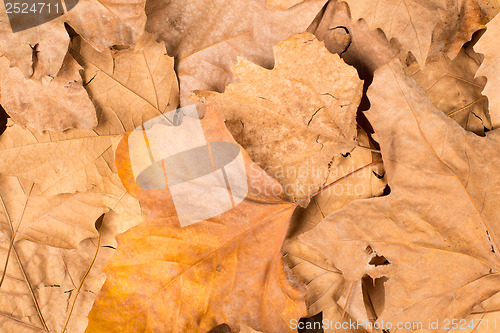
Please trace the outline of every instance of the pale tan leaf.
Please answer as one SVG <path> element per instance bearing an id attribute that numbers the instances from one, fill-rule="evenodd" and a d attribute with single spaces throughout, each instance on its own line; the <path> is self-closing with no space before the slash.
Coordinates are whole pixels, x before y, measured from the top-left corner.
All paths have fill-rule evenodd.
<path id="1" fill-rule="evenodd" d="M 98 125 L 94 107 L 82 85 L 82 80 L 79 72 L 81 68 L 75 60 L 68 53 L 56 78 L 52 80 L 46 79 L 39 81 L 26 78 L 18 67 L 11 67 L 8 60 L 4 57 L 0 57 L 0 102 L 12 119 L 23 126 L 28 126 L 40 132 L 48 130 L 53 131 L 62 131 L 70 128 L 91 129 Z"/>
<path id="2" fill-rule="evenodd" d="M 361 78 L 369 80 L 373 77 L 373 73 L 377 68 L 391 60 L 396 55 L 390 44 L 383 33 L 379 30 L 371 30 L 364 19 L 352 21 L 348 5 L 344 2 L 338 1 L 330 1 L 327 6 L 320 20 L 317 24 L 313 24 L 308 30 L 316 35 L 319 40 L 323 40 L 327 49 L 333 53 L 338 53 L 345 62 L 355 67 L 358 71 Z"/>
<path id="3" fill-rule="evenodd" d="M 336 308 L 340 295 L 341 290 L 345 287 L 346 283 L 341 271 L 337 269 L 331 261 L 315 249 L 302 243 L 298 240 L 299 236 L 313 228 L 329 214 L 340 209 L 348 203 L 356 199 L 373 197 L 381 194 L 386 184 L 383 178 L 384 172 L 379 153 L 372 153 L 367 149 L 356 148 L 337 167 L 331 168 L 327 183 L 333 185 L 324 190 L 314 197 L 306 208 L 297 208 L 292 217 L 289 231 L 282 250 L 285 254 L 285 258 L 293 273 L 308 286 L 306 301 L 309 317 L 332 307 Z M 361 144 L 369 146 L 367 135 L 361 131 L 357 137 Z"/>
<path id="4" fill-rule="evenodd" d="M 401 64 L 395 61 L 380 68 L 375 74 L 374 82 L 367 93 L 372 107 L 366 114 L 378 136 L 391 193 L 384 197 L 353 201 L 342 209 L 329 215 L 318 225 L 298 239 L 319 251 L 342 271 L 348 281 L 357 282 L 368 276 L 372 279 L 383 278 L 385 294 L 383 311 L 377 313 L 377 322 L 421 322 L 427 324 L 430 319 L 463 318 L 469 314 L 473 307 L 499 291 L 499 219 L 497 199 L 500 189 L 497 173 L 493 172 L 499 163 L 500 131 L 491 131 L 483 138 L 466 131 L 432 105 L 425 93 L 414 80 L 404 74 Z M 407 328 L 398 332 L 411 332 Z"/>
<path id="5" fill-rule="evenodd" d="M 238 55 L 266 68 L 272 68 L 274 62 L 272 48 L 275 44 L 291 35 L 305 31 L 327 0 L 307 0 L 285 11 L 268 10 L 264 0 L 245 1 L 241 0 L 230 1 L 216 0 L 180 0 L 168 1 L 154 0 L 147 3 L 146 10 L 148 17 L 146 28 L 166 43 L 168 52 L 176 58 L 181 92 L 181 105 L 190 104 L 189 97 L 193 90 L 201 89 L 222 92 L 225 86 L 233 81 L 234 77 L 229 68 L 237 62 Z"/>
<path id="6" fill-rule="evenodd" d="M 247 150 L 251 157 L 284 186 L 287 199 L 292 200 L 302 199 L 311 195 L 326 183 L 329 167 L 334 167 L 342 158 L 341 154 L 352 150 L 356 145 L 356 130 L 355 119 L 357 107 L 361 98 L 362 82 L 359 78 L 355 69 L 345 64 L 339 57 L 328 52 L 322 43 L 317 41 L 313 34 L 303 33 L 289 38 L 276 45 L 275 49 L 276 64 L 273 70 L 268 70 L 241 58 L 233 70 L 239 81 L 228 86 L 223 94 L 212 92 L 196 92 L 196 95 L 209 105 L 214 105 L 224 118 L 229 129 L 237 141 Z"/>
<path id="7" fill-rule="evenodd" d="M 114 251 L 104 246 L 97 237 L 83 241 L 75 250 L 60 249 L 23 240 L 14 245 L 10 255 L 10 259 L 5 279 L 0 290 L 0 331 L 5 332 L 62 332 L 64 326 L 67 332 L 83 332 L 87 324 L 87 315 L 99 290 L 104 282 L 106 276 L 100 270 L 111 257 Z M 1 242 L 0 247 L 0 262 L 5 262 L 9 246 L 9 242 Z"/>
<path id="8" fill-rule="evenodd" d="M 116 44 L 121 45 L 133 45 L 143 33 L 146 19 L 144 11 L 145 0 L 131 0 L 124 3 L 113 0 L 98 1 L 94 0 L 80 0 L 75 8 L 53 20 L 26 30 L 13 32 L 3 4 L 0 13 L 0 55 L 3 63 L 1 72 L 0 88 L 2 92 L 1 102 L 8 113 L 23 126 L 31 126 L 40 132 L 48 130 L 59 131 L 69 128 L 78 128 L 91 129 L 97 125 L 95 112 L 82 86 L 78 68 L 67 53 L 70 38 L 65 26 L 66 22 L 94 47 L 101 51 Z M 27 14 L 17 14 L 17 20 L 33 20 L 31 12 Z M 53 103 L 46 103 L 49 99 Z"/>
<path id="9" fill-rule="evenodd" d="M 496 16 L 491 22 L 487 24 L 487 31 L 481 38 L 474 48 L 478 53 L 482 53 L 484 56 L 484 60 L 476 75 L 477 76 L 487 76 L 487 83 L 482 93 L 488 97 L 490 115 L 493 127 L 496 128 L 500 127 L 500 95 L 497 93 L 500 86 L 500 65 L 498 47 L 498 41 L 500 38 L 500 16 Z"/>
<path id="10" fill-rule="evenodd" d="M 0 137 L 0 149 L 2 156 L 0 163 L 0 170 L 3 175 L 12 175 L 27 179 L 36 183 L 33 193 L 37 194 L 52 195 L 60 193 L 72 193 L 96 188 L 104 192 L 107 182 L 117 182 L 112 146 L 112 136 L 99 136 L 93 132 L 81 130 L 71 130 L 61 133 L 39 134 L 29 129 L 23 129 L 18 125 L 10 123 L 7 129 Z M 109 178 L 116 178 L 110 181 Z"/>
<path id="11" fill-rule="evenodd" d="M 163 113 L 170 111 L 178 106 L 179 95 L 177 78 L 173 68 L 174 64 L 173 58 L 168 56 L 163 43 L 156 43 L 151 35 L 145 33 L 134 48 L 126 49 L 109 49 L 103 52 L 98 52 L 81 38 L 75 38 L 70 47 L 70 52 L 84 69 L 83 77 L 86 88 L 96 108 L 100 125 L 94 130 L 100 135 L 122 134 L 126 131 L 133 130 L 144 122 Z"/>
<path id="12" fill-rule="evenodd" d="M 113 0 L 98 1 L 94 0 L 80 0 L 75 8 L 56 19 L 29 29 L 13 33 L 3 3 L 0 13 L 0 54 L 4 56 L 11 61 L 11 66 L 19 67 L 26 78 L 32 77 L 38 79 L 48 76 L 54 78 L 60 70 L 67 52 L 70 39 L 64 24 L 68 23 L 73 29 L 96 49 L 101 51 L 114 45 L 133 45 L 143 34 L 146 19 L 144 11 L 145 0 L 131 0 L 124 2 Z M 33 47 L 37 52 L 36 63 L 32 62 Z"/>
<path id="13" fill-rule="evenodd" d="M 488 110 L 488 100 L 480 94 L 487 80 L 482 77 L 474 78 L 481 62 L 480 57 L 472 50 L 472 46 L 461 50 L 455 58 L 451 61 L 444 53 L 436 62 L 428 63 L 426 68 L 422 69 L 415 63 L 407 62 L 407 67 L 406 72 L 414 78 L 416 82 L 422 86 L 427 93 L 431 102 L 439 109 L 456 121 L 464 128 L 479 135 L 484 135 L 484 128 L 490 129 L 492 128 Z"/>
<path id="14" fill-rule="evenodd" d="M 406 51 L 411 51 L 422 68 L 425 66 L 428 55 L 432 58 L 438 57 L 440 52 L 444 52 L 451 60 L 457 55 L 463 44 L 471 39 L 473 33 L 481 28 L 487 21 L 483 11 L 488 11 L 489 7 L 473 0 L 461 0 L 457 1 L 445 0 L 432 0 L 428 1 L 412 0 L 393 1 L 389 0 L 378 0 L 374 2 L 369 0 L 345 0 L 349 5 L 353 19 L 357 20 L 363 17 L 372 29 L 380 28 L 386 35 L 388 39 L 396 38 L 402 45 Z"/>
<path id="15" fill-rule="evenodd" d="M 112 146 L 115 136 L 135 128 L 144 122 L 177 106 L 178 96 L 177 80 L 173 68 L 173 60 L 165 52 L 161 44 L 155 43 L 150 35 L 146 35 L 138 43 L 135 49 L 96 51 L 80 39 L 76 39 L 72 51 L 77 60 L 81 61 L 87 75 L 94 74 L 86 82 L 92 99 L 99 113 L 99 125 L 94 131 L 82 130 L 69 130 L 62 133 L 53 133 L 39 134 L 29 129 L 23 129 L 18 125 L 10 123 L 7 129 L 0 137 L 0 149 L 2 156 L 0 163 L 0 174 L 22 177 L 35 183 L 33 194 L 53 195 L 61 193 L 71 193 L 92 190 L 103 193 L 116 193 L 113 188 L 120 183 L 116 171 Z"/>

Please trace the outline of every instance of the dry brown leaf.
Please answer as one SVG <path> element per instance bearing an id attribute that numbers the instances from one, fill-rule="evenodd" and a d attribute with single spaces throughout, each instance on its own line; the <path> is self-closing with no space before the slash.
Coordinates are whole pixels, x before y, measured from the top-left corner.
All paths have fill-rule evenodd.
<path id="1" fill-rule="evenodd" d="M 365 0 L 345 0 L 349 5 L 354 20 L 364 18 L 372 29 L 380 28 L 386 34 L 389 39 L 397 38 L 406 50 L 411 51 L 422 68 L 424 67 L 429 53 L 434 31 L 434 39 L 433 48 L 444 52 L 453 60 L 463 44 L 471 39 L 472 34 L 481 28 L 482 24 L 486 23 L 481 14 L 481 8 L 474 0 L 462 0 L 458 1 L 438 0 L 423 1 L 415 0 L 404 0 L 400 2 L 395 2 L 391 0 L 378 0 L 374 6 L 373 1 Z M 431 55 L 438 53 L 432 50 Z"/>
<path id="2" fill-rule="evenodd" d="M 69 130 L 62 133 L 39 134 L 29 129 L 23 129 L 18 125 L 10 124 L 6 131 L 0 136 L 0 150 L 2 154 L 0 168 L 2 175 L 13 175 L 35 182 L 33 194 L 53 195 L 61 193 L 71 193 L 90 190 L 115 194 L 115 188 L 120 182 L 116 173 L 112 146 L 115 135 L 131 130 L 150 119 L 177 106 L 178 92 L 172 59 L 166 55 L 163 46 L 153 41 L 151 36 L 144 36 L 133 50 L 126 49 L 117 51 L 109 50 L 99 53 L 78 38 L 73 45 L 72 52 L 86 70 L 85 78 L 91 97 L 99 112 L 99 125 L 94 131 L 82 130 Z"/>
<path id="3" fill-rule="evenodd" d="M 44 24 L 25 30 L 13 33 L 5 10 L 0 11 L 0 60 L 2 64 L 0 74 L 1 103 L 14 120 L 24 126 L 29 126 L 40 132 L 48 130 L 61 131 L 70 128 L 91 129 L 97 125 L 95 113 L 82 85 L 78 67 L 67 53 L 70 38 L 65 27 L 65 21 L 94 47 L 100 51 L 115 45 L 133 45 L 143 33 L 146 19 L 144 11 L 145 0 L 132 0 L 126 4 L 114 1 L 80 0 L 77 6 L 66 14 Z"/>
<path id="4" fill-rule="evenodd" d="M 105 275 L 101 269 L 114 253 L 113 248 L 114 237 L 119 233 L 124 232 L 128 226 L 122 224 L 118 224 L 116 219 L 110 219 L 106 216 L 97 237 L 87 239 L 81 242 L 75 250 L 61 249 L 24 240 L 17 242 L 9 251 L 9 239 L 3 239 L 0 243 L 0 262 L 5 262 L 10 251 L 10 257 L 5 278 L 0 289 L 0 331 L 5 332 L 36 332 L 40 331 L 61 332 L 84 332 L 88 320 L 87 315 L 91 308 L 96 296 L 105 280 Z M 8 213 L 11 217 L 15 212 L 7 208 Z M 15 229 L 16 220 L 10 220 Z"/>
<path id="5" fill-rule="evenodd" d="M 133 45 L 143 35 L 146 19 L 144 11 L 145 0 L 131 0 L 125 3 L 114 0 L 99 1 L 95 0 L 80 0 L 75 8 L 59 18 L 33 28 L 13 33 L 5 10 L 0 10 L 0 55 L 4 56 L 11 62 L 11 66 L 20 68 L 25 78 L 46 79 L 55 78 L 60 70 L 67 52 L 70 39 L 64 24 L 68 23 L 73 29 L 97 50 L 102 51 L 114 45 Z M 33 60 L 33 47 L 37 52 L 35 64 Z"/>
<path id="6" fill-rule="evenodd" d="M 179 91 L 177 79 L 174 69 L 174 59 L 168 56 L 163 43 L 156 43 L 152 35 L 145 33 L 133 49 L 114 49 L 98 52 L 81 38 L 74 38 L 70 47 L 70 52 L 84 69 L 83 76 L 86 88 L 96 108 L 99 121 L 99 125 L 94 132 L 100 135 L 109 135 L 120 134 L 134 129 L 150 119 L 176 108 L 179 102 Z"/>
<path id="7" fill-rule="evenodd" d="M 131 170 L 127 140 L 123 140 L 117 148 L 117 161 L 122 179 L 128 190 L 151 210 L 146 222 L 118 236 L 118 250 L 106 270 L 107 280 L 89 316 L 88 332 L 120 332 L 136 330 L 147 332 L 167 330 L 171 332 L 206 332 L 219 324 L 226 323 L 237 332 L 242 324 L 264 332 L 291 332 L 289 325 L 290 319 L 298 319 L 305 314 L 304 286 L 295 279 L 283 261 L 280 250 L 285 236 L 289 218 L 296 205 L 281 200 L 278 182 L 268 176 L 242 151 L 249 182 L 249 192 L 245 200 L 232 209 L 210 219 L 181 228 L 178 223 L 172 198 L 167 190 L 142 190 L 135 183 Z M 234 142 L 217 113 L 208 107 L 202 122 L 207 142 Z"/>
<path id="8" fill-rule="evenodd" d="M 498 332 L 500 317 L 500 293 L 498 293 L 474 307 L 472 314 L 457 323 L 457 327 L 450 330 L 448 333 L 493 333 Z"/>
<path id="9" fill-rule="evenodd" d="M 334 168 L 331 168 L 327 183 L 334 184 L 313 197 L 307 208 L 298 208 L 292 217 L 287 237 L 283 246 L 282 252 L 285 253 L 285 259 L 292 271 L 307 287 L 306 303 L 308 308 L 308 315 L 311 316 L 332 307 L 336 307 L 339 293 L 346 283 L 340 270 L 335 267 L 332 262 L 318 251 L 298 241 L 299 236 L 313 228 L 329 214 L 340 209 L 348 203 L 356 199 L 373 197 L 381 194 L 386 184 L 383 178 L 384 172 L 379 154 L 360 148 L 355 148 L 343 162 Z M 361 131 L 357 137 L 363 145 L 369 146 L 367 135 Z"/>
<path id="10" fill-rule="evenodd" d="M 371 30 L 368 26 L 365 20 L 352 21 L 348 5 L 344 2 L 338 1 L 330 1 L 317 25 L 312 25 L 308 30 L 316 35 L 319 40 L 324 40 L 325 45 L 330 52 L 335 53 L 339 53 L 344 61 L 357 68 L 361 78 L 371 80 L 374 71 L 379 67 L 394 58 L 395 54 L 390 44 L 383 33 L 379 30 Z"/>
<path id="11" fill-rule="evenodd" d="M 334 306 L 323 311 L 323 320 L 327 322 L 327 324 L 323 326 L 324 333 L 365 333 L 368 332 L 360 326 L 350 324 L 357 321 L 351 317 L 339 306 Z"/>
<path id="12" fill-rule="evenodd" d="M 487 76 L 487 83 L 483 93 L 488 97 L 491 121 L 494 128 L 500 128 L 500 98 L 498 91 L 500 84 L 500 65 L 498 47 L 498 41 L 500 38 L 500 16 L 496 16 L 491 22 L 487 24 L 487 31 L 481 38 L 474 48 L 478 53 L 482 53 L 484 56 L 484 60 L 476 75 L 477 76 Z"/>
<path id="13" fill-rule="evenodd" d="M 92 131 L 78 130 L 71 130 L 61 133 L 39 134 L 29 129 L 23 129 L 18 125 L 10 122 L 6 130 L 0 137 L 0 149 L 2 156 L 0 163 L 1 174 L 21 177 L 36 183 L 33 189 L 33 194 L 53 195 L 61 193 L 72 193 L 94 189 L 106 192 L 107 187 L 112 186 L 119 183 L 113 158 L 112 144 L 113 136 L 99 136 Z"/>
<path id="14" fill-rule="evenodd" d="M 461 50 L 454 60 L 450 60 L 446 55 L 442 55 L 438 61 L 427 64 L 426 68 L 422 69 L 415 63 L 409 65 L 406 72 L 413 77 L 417 83 L 421 85 L 427 93 L 431 102 L 439 109 L 456 121 L 464 128 L 479 135 L 484 135 L 485 128 L 490 129 L 492 128 L 488 110 L 488 100 L 480 94 L 487 80 L 482 77 L 474 78 L 481 62 L 480 58 L 472 49 L 472 47 L 468 47 Z"/>
<path id="15" fill-rule="evenodd" d="M 492 131 L 482 138 L 466 131 L 433 106 L 422 89 L 410 78 L 405 75 L 400 64 L 395 61 L 377 70 L 374 82 L 368 92 L 372 107 L 366 114 L 378 136 L 391 193 L 385 197 L 354 201 L 331 215 L 299 239 L 317 249 L 342 271 L 347 280 L 356 282 L 366 277 L 387 279 L 383 285 L 385 292 L 385 307 L 377 312 L 379 322 L 421 322 L 425 325 L 429 319 L 462 318 L 469 314 L 474 306 L 499 291 L 499 227 L 497 198 L 500 190 L 500 183 L 494 170 L 500 162 L 497 148 L 500 143 L 500 132 Z M 397 330 L 404 333 L 410 330 Z"/>
<path id="16" fill-rule="evenodd" d="M 10 177 L 0 176 L 0 201 L 14 221 L 16 230 L 15 241 L 26 239 L 39 243 L 64 248 L 76 248 L 83 239 L 97 236 L 94 224 L 98 217 L 107 211 L 107 206 L 104 202 L 102 195 L 93 193 L 64 194 L 48 197 L 42 197 L 31 194 L 33 183 L 23 182 L 16 177 Z M 6 234 L 10 233 L 9 217 L 0 209 L 0 229 Z"/>
<path id="17" fill-rule="evenodd" d="M 26 78 L 18 67 L 11 67 L 6 57 L 0 57 L 0 102 L 14 121 L 24 126 L 28 126 L 40 132 L 48 130 L 55 131 L 61 131 L 71 128 L 91 129 L 98 125 L 94 107 L 88 97 L 87 93 L 82 85 L 82 80 L 79 72 L 81 68 L 75 60 L 68 53 L 57 76 L 52 80 L 45 79 L 41 81 Z"/>
<path id="18" fill-rule="evenodd" d="M 168 53 L 176 58 L 181 91 L 181 105 L 191 104 L 189 98 L 191 91 L 199 89 L 223 92 L 225 86 L 235 80 L 229 68 L 235 64 L 238 56 L 244 57 L 257 64 L 266 68 L 272 68 L 273 64 L 272 46 L 291 35 L 305 31 L 327 0 L 307 0 L 286 11 L 273 11 L 267 9 L 264 0 L 241 1 L 183 0 L 168 1 L 154 0 L 147 3 L 146 10 L 148 17 L 147 30 L 154 33 L 157 37 L 166 42 Z"/>
<path id="19" fill-rule="evenodd" d="M 285 187 L 286 198 L 293 201 L 307 198 L 324 185 L 328 175 L 328 169 L 337 165 L 342 158 L 341 154 L 352 150 L 356 145 L 356 127 L 355 122 L 356 112 L 362 93 L 362 82 L 359 78 L 355 69 L 345 64 L 339 57 L 328 52 L 322 43 L 317 41 L 313 34 L 303 33 L 289 38 L 276 45 L 275 50 L 276 64 L 273 70 L 268 70 L 243 59 L 232 69 L 239 81 L 228 86 L 223 94 L 205 91 L 195 94 L 209 105 L 214 105 L 221 114 L 233 136 L 247 151 L 254 160 Z"/>

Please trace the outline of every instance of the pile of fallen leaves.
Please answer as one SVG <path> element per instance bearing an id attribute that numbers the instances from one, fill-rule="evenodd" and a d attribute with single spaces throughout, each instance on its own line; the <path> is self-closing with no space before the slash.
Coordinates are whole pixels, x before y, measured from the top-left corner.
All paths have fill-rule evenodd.
<path id="1" fill-rule="evenodd" d="M 130 0 L 125 2 L 80 0 L 76 7 L 56 19 L 14 34 L 3 3 L 0 7 L 0 98 L 2 125 L 0 139 L 0 332 L 294 332 L 365 332 L 496 332 L 500 330 L 500 129 L 500 21 L 498 0 L 348 0 L 342 1 L 310 0 Z M 240 144 L 250 189 L 246 198 L 234 208 L 199 223 L 180 227 L 170 192 L 140 188 L 132 177 L 127 143 L 129 132 L 161 114 L 196 103 L 207 140 Z"/>

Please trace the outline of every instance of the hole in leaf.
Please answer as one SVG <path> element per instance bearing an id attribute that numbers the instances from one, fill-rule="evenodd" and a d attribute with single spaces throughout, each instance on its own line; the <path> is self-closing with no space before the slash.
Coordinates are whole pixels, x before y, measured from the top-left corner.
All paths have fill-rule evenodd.
<path id="1" fill-rule="evenodd" d="M 322 327 L 322 312 L 319 313 L 311 317 L 305 318 L 301 318 L 300 321 L 299 327 L 303 327 L 298 329 L 298 333 L 323 333 L 324 331 Z"/>
<path id="2" fill-rule="evenodd" d="M 386 277 L 376 278 L 374 281 L 370 276 L 366 275 L 362 279 L 362 288 L 363 300 L 368 317 L 371 321 L 375 322 L 383 311 L 385 304 L 385 288 L 384 283 L 388 280 Z"/>
<path id="3" fill-rule="evenodd" d="M 376 266 L 375 267 L 384 265 L 388 265 L 391 263 L 383 256 L 376 255 L 370 260 L 369 264 L 372 265 Z"/>
<path id="4" fill-rule="evenodd" d="M 219 325 L 211 329 L 208 333 L 232 333 L 231 329 L 230 329 L 229 325 L 228 325 L 224 323 L 224 324 Z"/>
<path id="5" fill-rule="evenodd" d="M 0 135 L 6 130 L 7 120 L 9 117 L 1 105 L 0 108 Z"/>
<path id="6" fill-rule="evenodd" d="M 389 185 L 385 185 L 387 186 L 385 187 L 383 192 L 382 195 L 383 196 L 389 195 L 391 193 L 391 189 Z"/>

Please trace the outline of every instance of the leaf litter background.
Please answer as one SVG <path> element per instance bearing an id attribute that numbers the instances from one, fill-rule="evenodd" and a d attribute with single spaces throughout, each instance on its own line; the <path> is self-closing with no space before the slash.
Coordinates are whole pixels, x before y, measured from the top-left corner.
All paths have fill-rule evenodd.
<path id="1" fill-rule="evenodd" d="M 288 332 L 290 320 L 341 322 L 351 320 L 406 322 L 453 318 L 500 320 L 500 221 L 498 215 L 500 148 L 500 98 L 498 93 L 500 72 L 500 2 L 473 0 L 394 1 L 254 0 L 243 1 L 157 0 L 120 2 L 83 0 L 70 13 L 40 26 L 12 34 L 3 5 L 0 12 L 0 104 L 2 108 L 0 144 L 0 239 L 2 270 L 0 281 L 0 332 L 151 332 Z M 257 185 L 237 208 L 204 222 L 181 229 L 172 221 L 173 207 L 168 193 L 142 190 L 135 185 L 126 148 L 127 132 L 163 113 L 194 102 L 206 109 L 203 121 L 209 139 L 239 143 L 245 150 L 245 163 Z M 496 328 L 476 325 L 452 332 L 494 332 Z M 281 193 L 269 194 L 261 190 L 283 186 Z M 355 332 L 377 331 L 361 326 Z M 281 170 L 306 170 L 294 175 Z"/>

